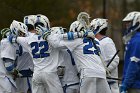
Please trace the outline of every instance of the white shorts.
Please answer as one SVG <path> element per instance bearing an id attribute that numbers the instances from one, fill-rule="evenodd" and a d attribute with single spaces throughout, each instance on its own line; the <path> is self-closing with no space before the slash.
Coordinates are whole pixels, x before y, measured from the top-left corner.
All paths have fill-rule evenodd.
<path id="1" fill-rule="evenodd" d="M 63 93 L 63 90 L 59 79 L 57 73 L 53 73 L 43 72 L 36 73 L 34 72 L 32 80 L 32 93 Z"/>
<path id="2" fill-rule="evenodd" d="M 117 81 L 114 81 L 110 82 L 109 80 L 109 86 L 111 90 L 111 93 L 119 93 L 119 86 Z"/>
<path id="3" fill-rule="evenodd" d="M 29 77 L 28 78 L 26 77 L 24 78 L 18 78 L 16 79 L 17 91 L 15 92 L 22 93 L 27 93 L 28 89 L 32 87 L 31 86 L 32 80 L 31 79 L 33 78 Z"/>
<path id="4" fill-rule="evenodd" d="M 89 77 L 85 77 L 81 79 L 80 92 L 81 93 L 111 93 L 111 91 L 108 84 L 106 79 L 102 78 Z"/>

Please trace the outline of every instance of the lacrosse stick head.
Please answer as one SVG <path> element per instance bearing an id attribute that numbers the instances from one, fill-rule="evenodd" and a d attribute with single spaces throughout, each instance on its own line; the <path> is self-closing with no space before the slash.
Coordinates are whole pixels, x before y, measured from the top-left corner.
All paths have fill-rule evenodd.
<path id="1" fill-rule="evenodd" d="M 90 23 L 89 20 L 90 17 L 88 13 L 84 12 L 80 12 L 77 17 L 77 21 L 78 21 L 84 25 L 86 27 L 84 28 L 89 28 Z"/>

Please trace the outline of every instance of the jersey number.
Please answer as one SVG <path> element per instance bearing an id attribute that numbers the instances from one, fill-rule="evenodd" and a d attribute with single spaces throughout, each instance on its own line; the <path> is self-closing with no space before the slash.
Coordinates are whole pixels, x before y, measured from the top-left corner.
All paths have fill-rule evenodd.
<path id="1" fill-rule="evenodd" d="M 33 58 L 42 58 L 47 57 L 51 54 L 47 53 L 47 52 L 49 48 L 48 46 L 48 42 L 44 41 L 40 41 L 42 42 L 33 42 L 29 45 L 31 45 Z"/>
<path id="2" fill-rule="evenodd" d="M 99 55 L 100 49 L 98 46 L 99 44 L 99 42 L 95 40 L 94 41 L 96 45 L 97 46 L 94 45 L 92 40 L 87 38 L 84 38 L 83 42 L 85 43 L 89 43 L 83 47 L 83 53 L 86 54 L 92 54 Z"/>

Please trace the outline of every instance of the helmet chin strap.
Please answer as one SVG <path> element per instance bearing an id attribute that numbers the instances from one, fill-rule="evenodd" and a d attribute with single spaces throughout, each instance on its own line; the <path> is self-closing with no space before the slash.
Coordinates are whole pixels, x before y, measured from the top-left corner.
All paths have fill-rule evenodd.
<path id="1" fill-rule="evenodd" d="M 98 25 L 97 28 L 92 32 L 96 35 L 98 32 L 99 34 L 99 29 L 100 27 Z"/>
<path id="2" fill-rule="evenodd" d="M 133 26 L 132 30 L 138 30 L 140 27 L 139 28 L 140 23 L 138 22 L 134 25 L 136 26 Z"/>

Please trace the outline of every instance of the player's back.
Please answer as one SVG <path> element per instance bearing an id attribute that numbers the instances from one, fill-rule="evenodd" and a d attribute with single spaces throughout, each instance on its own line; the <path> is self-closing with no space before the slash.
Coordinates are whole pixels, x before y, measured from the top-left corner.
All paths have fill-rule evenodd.
<path id="1" fill-rule="evenodd" d="M 50 46 L 49 43 L 47 41 L 43 40 L 41 36 L 34 34 L 33 34 L 28 37 L 26 37 L 26 40 L 28 40 L 27 43 L 28 43 L 29 51 L 33 59 L 34 67 L 34 71 L 38 72 L 37 71 L 53 72 L 57 71 L 58 59 L 58 55 L 59 53 L 57 49 L 52 48 L 51 44 Z"/>
<path id="2" fill-rule="evenodd" d="M 103 66 L 102 62 L 99 56 L 98 51 L 100 51 L 100 47 L 99 43 L 97 39 L 94 40 L 96 45 L 96 46 L 94 45 L 92 40 L 88 38 L 82 38 L 84 39 L 79 39 L 78 42 L 77 41 L 73 41 L 76 43 L 81 43 L 80 45 L 76 47 L 73 51 L 73 56 L 76 62 L 76 64 L 78 68 L 79 72 L 80 71 L 84 69 L 87 73 L 88 71 L 87 76 L 98 77 L 104 78 L 106 77 L 105 70 Z M 90 71 L 92 70 L 92 73 L 91 71 L 90 73 L 88 69 L 90 69 Z M 97 46 L 97 50 L 96 48 Z"/>
<path id="3" fill-rule="evenodd" d="M 112 57 L 113 57 L 116 52 L 115 44 L 114 43 L 112 39 L 108 37 L 106 37 L 104 38 L 99 41 L 101 46 L 103 50 L 102 52 L 104 60 L 107 62 L 109 62 Z M 116 56 L 117 59 L 120 59 L 118 58 L 120 57 Z"/>

